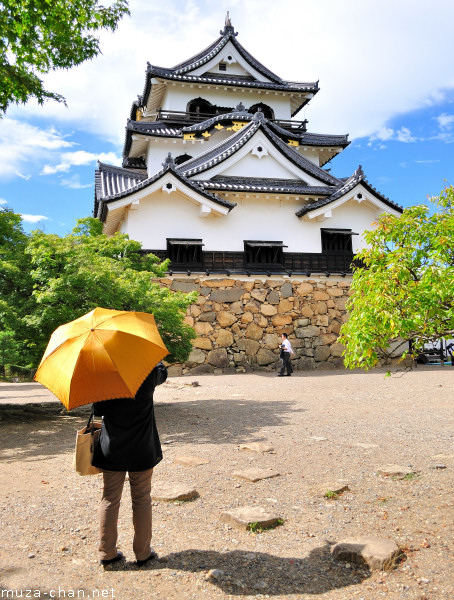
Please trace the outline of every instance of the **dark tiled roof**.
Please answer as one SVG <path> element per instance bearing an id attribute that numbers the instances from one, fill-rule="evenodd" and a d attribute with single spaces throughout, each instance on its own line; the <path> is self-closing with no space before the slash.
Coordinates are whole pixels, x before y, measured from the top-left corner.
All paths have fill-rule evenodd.
<path id="1" fill-rule="evenodd" d="M 198 68 L 213 59 L 227 44 L 230 41 L 241 56 L 250 66 L 267 78 L 277 83 L 284 83 L 283 80 L 267 68 L 250 54 L 236 39 L 237 35 L 232 26 L 227 26 L 220 32 L 221 36 L 207 48 L 198 54 L 175 66 L 172 70 L 179 74 L 188 72 Z"/>
<path id="2" fill-rule="evenodd" d="M 262 113 L 256 113 L 250 123 L 221 143 L 202 154 L 182 164 L 181 169 L 187 176 L 191 176 L 209 169 L 215 165 L 222 162 L 232 155 L 244 145 L 254 134 L 260 128 L 274 146 L 278 148 L 291 162 L 295 164 L 305 172 L 310 174 L 328 185 L 339 186 L 340 181 L 331 175 L 326 171 L 315 165 L 303 157 L 285 143 L 273 132 L 269 128 L 266 120 Z"/>
<path id="3" fill-rule="evenodd" d="M 147 104 L 151 86 L 151 81 L 154 76 L 169 80 L 199 83 L 215 83 L 230 86 L 289 91 L 297 93 L 308 92 L 317 93 L 319 89 L 318 82 L 299 82 L 285 81 L 267 68 L 250 54 L 236 39 L 237 34 L 231 25 L 226 25 L 219 38 L 202 51 L 172 68 L 164 68 L 147 63 L 146 77 L 144 89 L 142 96 L 138 96 L 138 103 L 142 106 Z M 230 40 L 236 50 L 249 66 L 269 80 L 268 82 L 259 82 L 252 77 L 236 76 L 231 74 L 211 73 L 205 73 L 201 76 L 190 73 L 208 63 L 220 53 Z M 133 119 L 138 104 L 134 103 L 131 110 L 131 118 Z M 310 99 L 305 99 L 293 114 L 296 114 Z"/>
<path id="4" fill-rule="evenodd" d="M 171 69 L 162 68 L 154 65 L 149 65 L 147 69 L 147 77 L 151 78 L 156 77 L 162 79 L 192 83 L 220 84 L 227 86 L 243 87 L 295 92 L 309 92 L 316 93 L 318 90 L 318 82 L 271 82 L 265 82 L 254 80 L 245 79 L 231 75 L 224 75 L 221 77 L 207 73 L 203 75 L 181 74 L 177 73 Z M 149 89 L 146 85 L 146 91 L 144 94 L 144 103 L 147 103 Z"/>
<path id="5" fill-rule="evenodd" d="M 188 176 L 204 171 L 221 162 L 233 154 L 247 142 L 258 129 L 261 124 L 257 121 L 253 120 L 241 130 L 232 135 L 226 140 L 181 165 L 181 170 Z"/>
<path id="6" fill-rule="evenodd" d="M 198 182 L 206 189 L 239 192 L 263 192 L 290 194 L 326 196 L 333 194 L 333 187 L 309 186 L 303 181 L 290 179 L 275 179 L 244 177 L 223 177 L 217 176 L 212 179 Z"/>
<path id="7" fill-rule="evenodd" d="M 95 176 L 97 176 L 96 183 L 96 192 L 99 199 L 119 194 L 130 189 L 147 178 L 147 171 L 128 169 L 98 162 L 98 169 Z"/>
<path id="8" fill-rule="evenodd" d="M 106 205 L 111 202 L 128 196 L 154 183 L 164 176 L 166 173 L 171 172 L 179 181 L 199 194 L 213 202 L 231 210 L 236 204 L 223 199 L 212 193 L 208 192 L 196 182 L 188 179 L 180 172 L 178 171 L 169 153 L 169 156 L 163 164 L 163 169 L 151 177 L 147 177 L 146 171 L 134 180 L 134 177 L 138 172 L 99 163 L 99 168 L 95 174 L 95 207 L 94 214 L 104 221 L 106 212 Z"/>
<path id="9" fill-rule="evenodd" d="M 181 137 L 181 128 L 174 126 L 170 127 L 161 122 L 156 122 L 137 121 L 128 119 L 125 132 L 125 140 L 123 149 L 124 165 L 125 167 L 129 159 L 128 157 L 132 143 L 132 134 L 135 133 L 146 135 L 151 135 L 161 137 Z"/>
<path id="10" fill-rule="evenodd" d="M 183 127 L 182 130 L 183 133 L 200 132 L 206 131 L 214 126 L 218 123 L 224 121 L 230 121 L 234 120 L 241 121 L 249 121 L 253 120 L 254 115 L 250 113 L 245 110 L 237 110 L 238 106 L 234 111 L 214 116 L 204 121 L 187 126 Z"/>
<path id="11" fill-rule="evenodd" d="M 127 130 L 133 132 L 141 134 L 166 137 L 182 137 L 181 127 L 174 126 L 170 127 L 164 123 L 160 122 L 132 121 L 127 121 Z"/>
<path id="12" fill-rule="evenodd" d="M 299 141 L 301 145 L 316 146 L 320 146 L 324 147 L 331 146 L 337 147 L 338 146 L 347 147 L 350 143 L 348 140 L 348 135 L 340 135 L 318 134 L 303 131 L 299 132 L 295 131 L 289 131 L 277 124 L 271 121 L 268 121 L 268 127 L 275 133 L 281 137 L 286 139 L 291 138 Z"/>
<path id="13" fill-rule="evenodd" d="M 369 183 L 366 179 L 361 166 L 359 166 L 352 176 L 346 179 L 344 178 L 340 181 L 342 185 L 333 193 L 331 195 L 324 199 L 319 200 L 303 208 L 295 214 L 300 218 L 309 212 L 328 205 L 346 194 L 358 184 L 361 183 L 367 190 L 384 203 L 390 207 L 400 212 L 403 212 L 403 208 L 390 200 L 379 192 L 373 187 Z"/>
<path id="14" fill-rule="evenodd" d="M 122 167 L 126 168 L 133 169 L 139 169 L 146 170 L 146 163 L 144 157 L 127 157 L 123 159 Z"/>

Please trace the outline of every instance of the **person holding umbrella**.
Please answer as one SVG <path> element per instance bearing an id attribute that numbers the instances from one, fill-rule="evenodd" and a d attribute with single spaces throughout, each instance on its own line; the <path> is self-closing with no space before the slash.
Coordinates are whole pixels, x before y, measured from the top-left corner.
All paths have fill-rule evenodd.
<path id="1" fill-rule="evenodd" d="M 103 416 L 99 442 L 94 451 L 92 465 L 102 470 L 104 484 L 100 512 L 100 562 L 104 567 L 123 559 L 123 554 L 117 550 L 117 520 L 124 482 L 128 471 L 132 498 L 134 534 L 133 547 L 138 566 L 142 566 L 157 556 L 151 549 L 151 479 L 153 468 L 163 458 L 154 416 L 153 395 L 155 387 L 167 379 L 167 371 L 161 360 L 169 354 L 158 331 L 153 315 L 141 312 L 112 310 L 98 307 L 85 315 L 61 326 L 53 332 L 34 378 L 55 394 L 68 410 L 93 403 L 93 414 Z"/>
<path id="2" fill-rule="evenodd" d="M 100 542 L 99 549 L 102 565 L 106 566 L 123 559 L 123 554 L 117 551 L 117 525 L 120 503 L 126 475 L 128 471 L 132 503 L 134 534 L 133 549 L 138 567 L 157 557 L 150 545 L 152 534 L 151 480 L 153 469 L 162 459 L 162 452 L 153 409 L 153 393 L 156 386 L 162 384 L 167 378 L 167 368 L 160 362 L 141 385 L 133 401 L 129 399 L 117 399 L 93 403 L 94 416 L 104 416 L 99 441 L 94 450 L 93 465 L 102 469 L 104 486 L 100 509 Z"/>

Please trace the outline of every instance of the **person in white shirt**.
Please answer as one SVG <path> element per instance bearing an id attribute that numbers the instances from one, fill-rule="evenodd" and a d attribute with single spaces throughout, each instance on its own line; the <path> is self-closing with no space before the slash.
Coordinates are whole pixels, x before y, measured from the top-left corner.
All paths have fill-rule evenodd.
<path id="1" fill-rule="evenodd" d="M 283 332 L 282 336 L 282 340 L 280 346 L 280 357 L 282 361 L 282 366 L 280 372 L 278 376 L 280 377 L 284 376 L 285 371 L 287 371 L 286 376 L 291 376 L 293 369 L 291 363 L 291 355 L 293 354 L 293 350 L 290 342 L 288 339 L 288 334 Z"/>

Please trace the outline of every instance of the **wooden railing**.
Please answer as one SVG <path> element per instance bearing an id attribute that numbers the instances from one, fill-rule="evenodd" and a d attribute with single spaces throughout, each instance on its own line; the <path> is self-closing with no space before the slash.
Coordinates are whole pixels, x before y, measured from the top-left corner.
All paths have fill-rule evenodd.
<path id="1" fill-rule="evenodd" d="M 191 112 L 164 110 L 158 110 L 156 120 L 159 121 L 169 121 L 188 125 L 204 121 L 220 114 L 226 114 L 225 111 L 213 113 L 212 114 Z M 270 120 L 285 129 L 301 132 L 306 132 L 307 120 L 302 121 L 275 119 Z"/>
<path id="2" fill-rule="evenodd" d="M 350 253 L 283 253 L 283 262 L 279 264 L 258 264 L 246 263 L 245 252 L 221 251 L 202 251 L 202 262 L 171 263 L 169 270 L 174 273 L 198 272 L 244 274 L 276 274 L 280 273 L 305 274 L 319 273 L 340 274 L 352 273 L 354 262 L 354 255 Z M 160 260 L 168 259 L 168 253 L 164 250 L 141 250 L 142 254 L 154 253 Z"/>

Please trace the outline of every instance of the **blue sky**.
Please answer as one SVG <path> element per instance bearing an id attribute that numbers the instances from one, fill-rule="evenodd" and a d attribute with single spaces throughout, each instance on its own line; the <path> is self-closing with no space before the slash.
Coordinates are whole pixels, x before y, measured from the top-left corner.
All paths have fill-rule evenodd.
<path id="1" fill-rule="evenodd" d="M 172 66 L 203 49 L 218 36 L 228 9 L 240 41 L 254 56 L 284 79 L 299 81 L 320 80 L 320 92 L 296 118 L 309 120 L 308 130 L 321 133 L 350 134 L 351 145 L 331 163 L 331 172 L 337 176 L 348 176 L 361 164 L 371 185 L 403 207 L 424 202 L 428 196 L 438 195 L 446 182 L 454 184 L 454 81 L 453 52 L 450 39 L 442 30 L 442 23 L 454 22 L 454 4 L 441 0 L 432 0 L 430 9 L 420 0 L 326 0 L 322 3 L 314 0 L 247 0 L 169 0 L 164 4 L 140 0 L 130 0 L 131 17 L 125 19 L 115 33 L 101 35 L 102 56 L 68 72 L 55 72 L 46 77 L 47 87 L 66 96 L 68 107 L 50 102 L 41 108 L 32 102 L 22 107 L 12 107 L 0 122 L 0 204 L 9 206 L 23 215 L 25 229 L 30 230 L 39 227 L 49 233 L 65 234 L 74 226 L 76 219 L 92 214 L 96 160 L 120 165 L 125 125 L 132 102 L 143 89 L 146 61 L 162 66 Z"/>

